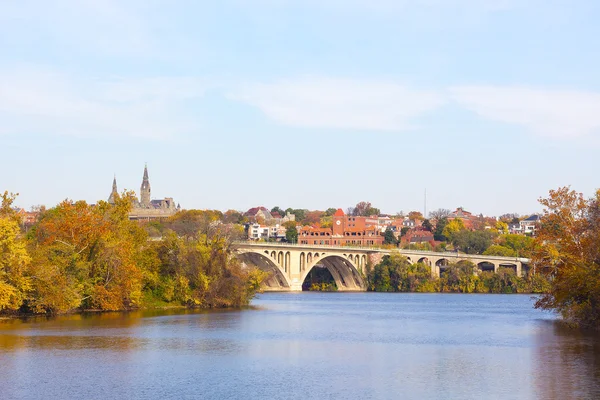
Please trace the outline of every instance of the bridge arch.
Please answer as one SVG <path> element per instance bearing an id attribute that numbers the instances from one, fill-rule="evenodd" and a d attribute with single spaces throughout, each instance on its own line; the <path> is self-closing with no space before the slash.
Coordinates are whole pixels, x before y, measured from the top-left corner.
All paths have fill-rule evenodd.
<path id="1" fill-rule="evenodd" d="M 312 269 L 318 265 L 321 265 L 329 270 L 335 281 L 339 291 L 362 291 L 366 290 L 366 284 L 361 276 L 357 267 L 349 258 L 345 258 L 341 255 L 324 255 L 322 258 L 313 260 L 313 262 L 307 265 L 306 271 L 302 271 L 301 276 L 301 281 L 303 282 Z"/>
<path id="2" fill-rule="evenodd" d="M 420 257 L 422 258 L 418 259 L 417 263 L 422 263 L 426 265 L 431 266 L 431 263 L 428 257 Z"/>
<path id="3" fill-rule="evenodd" d="M 249 263 L 267 272 L 271 275 L 262 285 L 271 290 L 284 290 L 282 291 L 290 290 L 291 286 L 289 279 L 281 266 L 279 265 L 272 259 L 259 252 L 248 251 L 238 253 L 237 256 L 239 260 L 245 263 Z"/>
<path id="4" fill-rule="evenodd" d="M 501 263 L 499 266 L 499 267 L 512 269 L 513 271 L 514 269 L 515 273 L 518 273 L 518 269 L 516 264 L 512 263 Z"/>
<path id="5" fill-rule="evenodd" d="M 482 261 L 477 264 L 478 269 L 482 271 L 489 271 L 494 272 L 496 269 L 495 265 L 493 263 L 486 261 Z"/>
<path id="6" fill-rule="evenodd" d="M 435 265 L 439 267 L 444 267 L 449 265 L 449 260 L 445 258 L 441 258 L 436 261 Z"/>

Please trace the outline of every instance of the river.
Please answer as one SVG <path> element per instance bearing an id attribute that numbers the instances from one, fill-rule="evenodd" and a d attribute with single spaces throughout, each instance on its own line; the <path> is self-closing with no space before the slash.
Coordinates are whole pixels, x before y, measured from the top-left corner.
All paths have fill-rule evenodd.
<path id="1" fill-rule="evenodd" d="M 169 311 L 94 314 L 0 321 L 0 399 L 388 399 L 600 399 L 600 337 L 569 331 L 556 323 L 552 314 L 533 309 L 533 299 L 525 295 L 395 294 L 371 293 L 305 293 L 269 293 L 258 295 L 250 309 L 205 312 Z"/>

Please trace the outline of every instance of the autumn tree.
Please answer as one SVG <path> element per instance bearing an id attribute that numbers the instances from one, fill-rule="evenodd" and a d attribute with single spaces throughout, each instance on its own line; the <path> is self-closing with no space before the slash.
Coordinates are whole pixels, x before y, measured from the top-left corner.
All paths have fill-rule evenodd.
<path id="1" fill-rule="evenodd" d="M 47 211 L 34 229 L 29 246 L 32 255 L 31 274 L 36 277 L 33 281 L 33 295 L 29 305 L 34 312 L 62 312 L 77 308 L 95 308 L 107 310 L 118 310 L 139 305 L 141 297 L 142 281 L 142 273 L 137 262 L 137 254 L 147 241 L 147 233 L 138 225 L 128 219 L 131 202 L 129 194 L 118 198 L 115 206 L 102 201 L 93 207 L 82 201 L 74 202 L 65 200 L 56 207 Z"/>
<path id="2" fill-rule="evenodd" d="M 418 211 L 411 211 L 410 213 L 409 211 L 408 218 L 411 220 L 419 220 L 421 221 L 425 219 L 422 213 Z"/>
<path id="3" fill-rule="evenodd" d="M 447 238 L 447 239 L 451 241 L 454 239 L 454 235 L 459 232 L 466 229 L 462 219 L 458 218 L 455 218 L 447 223 L 444 228 L 442 232 L 443 236 Z"/>
<path id="4" fill-rule="evenodd" d="M 329 215 L 329 216 L 325 214 L 325 215 L 321 217 L 319 223 L 322 229 L 323 228 L 331 228 L 333 225 L 333 219 L 331 215 Z"/>
<path id="5" fill-rule="evenodd" d="M 241 212 L 234 210 L 227 210 L 223 215 L 223 222 L 228 223 L 239 224 L 243 224 L 249 221 L 248 220 Z"/>
<path id="6" fill-rule="evenodd" d="M 316 210 L 314 211 L 310 211 L 305 214 L 305 218 L 303 222 L 308 225 L 315 225 L 320 222 L 320 221 L 324 214 L 324 213 L 325 212 Z"/>
<path id="7" fill-rule="evenodd" d="M 567 322 L 575 326 L 598 329 L 600 325 L 600 191 L 596 192 L 594 197 L 589 200 L 584 199 L 583 195 L 572 190 L 568 186 L 550 191 L 548 198 L 541 199 L 540 203 L 545 207 L 540 226 L 536 236 L 532 259 L 533 266 L 538 271 L 542 271 L 553 277 L 550 290 L 535 303 L 537 308 L 555 310 L 560 313 Z"/>
<path id="8" fill-rule="evenodd" d="M 5 191 L 2 197 L 2 204 L 0 208 L 0 311 L 6 310 L 15 311 L 19 309 L 25 300 L 31 289 L 31 279 L 27 275 L 27 268 L 30 262 L 30 258 L 27 253 L 24 242 L 19 236 L 20 231 L 17 217 L 12 208 L 12 204 L 16 196 Z"/>
<path id="9" fill-rule="evenodd" d="M 270 214 L 277 213 L 282 217 L 285 217 L 286 213 L 285 211 L 278 206 L 276 206 L 272 208 L 270 212 L 272 213 Z"/>
<path id="10" fill-rule="evenodd" d="M 499 218 L 499 220 L 508 224 L 508 223 L 512 223 L 516 220 L 517 224 L 519 220 L 519 214 L 515 213 L 504 213 L 506 214 L 502 214 Z"/>

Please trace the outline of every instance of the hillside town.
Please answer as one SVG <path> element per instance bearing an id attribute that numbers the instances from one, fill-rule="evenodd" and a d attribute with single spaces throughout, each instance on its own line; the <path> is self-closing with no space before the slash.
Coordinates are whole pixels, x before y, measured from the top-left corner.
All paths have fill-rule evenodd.
<path id="1" fill-rule="evenodd" d="M 242 239 L 253 241 L 284 242 L 311 245 L 374 247 L 383 246 L 396 246 L 406 249 L 445 251 L 449 250 L 492 255 L 510 256 L 517 255 L 520 249 L 513 245 L 503 246 L 508 238 L 515 236 L 532 237 L 536 235 L 540 219 L 538 214 L 522 216 L 512 213 L 504 214 L 496 218 L 470 212 L 459 206 L 456 210 L 438 209 L 425 215 L 418 211 L 392 215 L 382 213 L 369 202 L 364 201 L 346 209 L 332 207 L 325 210 L 313 210 L 257 206 L 244 211 L 229 210 L 224 213 L 220 211 L 183 210 L 171 197 L 152 199 L 149 174 L 147 164 L 143 171 L 139 198 L 131 192 L 122 194 L 130 197 L 129 219 L 150 226 L 151 233 L 162 235 L 169 222 L 189 219 L 190 215 L 205 212 L 211 213 L 213 222 L 235 225 L 243 229 Z M 34 226 L 40 214 L 45 211 L 45 206 L 37 206 L 28 211 L 22 208 L 14 208 L 24 231 Z M 106 203 L 114 204 L 119 195 L 116 176 Z"/>

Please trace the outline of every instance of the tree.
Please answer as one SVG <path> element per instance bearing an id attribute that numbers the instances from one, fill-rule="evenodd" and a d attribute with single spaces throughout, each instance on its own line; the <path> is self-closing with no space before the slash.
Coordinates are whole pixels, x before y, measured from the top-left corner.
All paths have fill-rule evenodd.
<path id="1" fill-rule="evenodd" d="M 462 219 L 458 218 L 455 218 L 447 223 L 444 228 L 442 232 L 443 236 L 445 236 L 448 240 L 453 241 L 454 239 L 454 235 L 458 232 L 466 229 Z"/>
<path id="2" fill-rule="evenodd" d="M 314 225 L 320 222 L 321 218 L 324 214 L 324 212 L 322 211 L 309 211 L 308 213 L 307 211 L 305 218 L 303 222 L 308 225 Z"/>
<path id="3" fill-rule="evenodd" d="M 276 213 L 278 213 L 281 217 L 285 217 L 286 214 L 284 210 L 283 210 L 278 206 L 276 206 L 271 209 L 271 214 Z"/>
<path id="4" fill-rule="evenodd" d="M 493 234 L 489 231 L 471 231 L 463 229 L 452 233 L 452 243 L 454 247 L 468 254 L 481 254 L 491 245 Z"/>
<path id="5" fill-rule="evenodd" d="M 600 329 L 600 189 L 591 200 L 585 200 L 582 195 L 566 187 L 551 190 L 548 197 L 539 201 L 545 207 L 540 226 L 535 239 L 535 246 L 532 256 L 532 263 L 536 271 L 543 271 L 552 277 L 550 292 L 542 295 L 536 303 L 537 308 L 556 310 L 563 316 L 564 320 L 573 325 L 587 328 Z"/>
<path id="6" fill-rule="evenodd" d="M 289 221 L 283 224 L 283 225 L 286 229 L 286 241 L 292 243 L 297 243 L 298 239 L 298 233 L 295 221 Z"/>
<path id="7" fill-rule="evenodd" d="M 323 228 L 331 228 L 332 226 L 332 216 L 327 216 L 326 214 L 320 219 L 319 223 L 322 229 Z"/>
<path id="8" fill-rule="evenodd" d="M 329 208 L 325 211 L 325 215 L 326 217 L 329 216 L 333 216 L 337 210 L 336 208 Z"/>
<path id="9" fill-rule="evenodd" d="M 422 226 L 426 229 L 431 232 L 433 232 L 433 227 L 429 219 L 425 219 L 423 222 Z"/>
<path id="10" fill-rule="evenodd" d="M 247 222 L 247 217 L 244 217 L 242 213 L 238 211 L 234 210 L 227 210 L 223 215 L 223 222 L 227 223 L 238 224 L 242 224 Z"/>
<path id="11" fill-rule="evenodd" d="M 26 251 L 25 244 L 19 237 L 19 225 L 16 216 L 11 206 L 16 196 L 5 192 L 2 197 L 2 206 L 0 209 L 0 311 L 5 310 L 15 311 L 19 309 L 31 289 L 31 278 L 27 276 L 27 268 L 30 262 L 30 258 Z"/>
<path id="12" fill-rule="evenodd" d="M 295 219 L 299 224 L 303 224 L 305 221 L 308 210 L 304 209 L 294 209 L 288 208 L 287 210 L 286 208 L 286 213 L 290 213 L 294 215 L 295 215 Z"/>
<path id="13" fill-rule="evenodd" d="M 394 234 L 394 233 L 390 227 L 387 227 L 385 231 L 384 238 L 384 243 L 387 244 L 397 245 L 397 240 Z"/>
<path id="14" fill-rule="evenodd" d="M 500 220 L 496 222 L 495 227 L 498 232 L 503 234 L 507 234 L 508 232 L 508 225 L 507 223 Z"/>
<path id="15" fill-rule="evenodd" d="M 439 241 L 447 241 L 448 239 L 443 233 L 445 228 L 448 223 L 448 221 L 446 217 L 442 217 L 436 221 L 436 225 L 434 233 L 434 240 Z"/>
<path id="16" fill-rule="evenodd" d="M 408 218 L 411 220 L 423 220 L 425 219 L 420 211 L 411 211 L 410 213 L 409 211 Z"/>
<path id="17" fill-rule="evenodd" d="M 530 253 L 533 248 L 534 242 L 533 238 L 527 236 L 514 234 L 508 234 L 502 236 L 500 242 L 501 245 L 512 249 L 515 253 L 517 255 L 521 257 L 529 257 Z"/>
<path id="18" fill-rule="evenodd" d="M 519 214 L 515 213 L 504 213 L 506 214 L 502 214 L 499 218 L 499 220 L 508 224 L 509 223 L 513 223 L 513 222 L 516 218 L 517 224 L 519 220 Z"/>
<path id="19" fill-rule="evenodd" d="M 437 210 L 429 212 L 429 216 L 430 218 L 435 220 L 439 220 L 443 218 L 447 218 L 451 213 L 451 211 L 447 209 L 441 208 L 437 209 Z"/>
<path id="20" fill-rule="evenodd" d="M 483 255 L 499 256 L 508 257 L 516 257 L 516 253 L 513 249 L 500 245 L 495 244 L 490 246 L 483 252 Z"/>
<path id="21" fill-rule="evenodd" d="M 102 201 L 93 207 L 82 201 L 74 202 L 65 200 L 56 207 L 47 211 L 37 225 L 30 245 L 32 253 L 32 275 L 36 276 L 33 287 L 34 293 L 30 306 L 34 312 L 63 312 L 78 308 L 86 309 L 119 310 L 139 305 L 141 300 L 142 284 L 142 272 L 138 263 L 138 253 L 148 241 L 147 233 L 141 226 L 129 220 L 128 215 L 131 205 L 131 194 L 127 193 L 118 197 L 114 206 Z"/>
<path id="22" fill-rule="evenodd" d="M 381 211 L 377 208 L 372 207 L 371 203 L 369 202 L 363 201 L 358 203 L 357 203 L 355 207 L 352 210 L 352 211 L 351 215 L 356 216 L 366 216 L 379 215 Z"/>
<path id="23" fill-rule="evenodd" d="M 10 193 L 6 190 L 0 197 L 1 201 L 0 208 L 0 218 L 6 218 L 15 221 L 19 225 L 21 221 L 16 211 L 12 207 L 14 201 L 18 195 L 18 193 Z"/>

